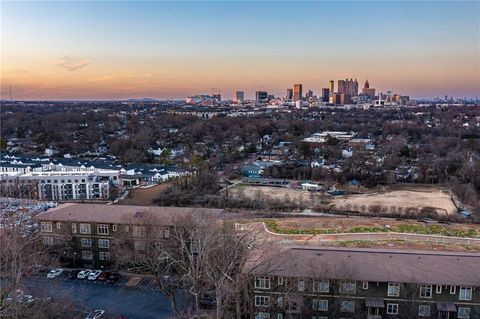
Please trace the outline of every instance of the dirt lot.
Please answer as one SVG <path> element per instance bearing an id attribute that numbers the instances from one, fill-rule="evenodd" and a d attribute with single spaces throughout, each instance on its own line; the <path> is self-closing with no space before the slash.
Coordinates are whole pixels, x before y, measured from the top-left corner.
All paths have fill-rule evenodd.
<path id="1" fill-rule="evenodd" d="M 319 193 L 315 193 L 306 191 L 281 187 L 259 186 L 251 186 L 242 184 L 235 187 L 230 188 L 229 193 L 230 195 L 242 197 L 252 199 L 260 198 L 261 199 L 267 199 L 283 201 L 288 199 L 293 202 L 307 204 L 312 204 L 316 201 L 320 200 L 323 196 Z"/>
<path id="2" fill-rule="evenodd" d="M 405 187 L 405 189 L 389 189 L 379 192 L 356 195 L 342 196 L 338 196 L 333 199 L 331 206 L 341 210 L 349 210 L 365 212 L 373 212 L 375 209 L 384 213 L 405 213 L 409 210 L 412 211 L 426 207 L 434 207 L 438 214 L 444 215 L 445 214 L 452 215 L 456 214 L 457 210 L 448 191 L 439 187 L 417 187 Z"/>
<path id="3" fill-rule="evenodd" d="M 139 205 L 143 206 L 154 205 L 153 200 L 164 190 L 170 185 L 170 182 L 164 182 L 166 183 L 159 184 L 149 188 L 141 188 L 131 189 L 126 199 L 118 202 L 118 205 Z"/>
<path id="4" fill-rule="evenodd" d="M 310 192 L 301 190 L 279 187 L 257 186 L 239 185 L 229 189 L 231 195 L 253 199 L 257 198 L 283 201 L 287 199 L 304 207 L 311 207 L 321 205 L 327 205 L 333 209 L 347 211 L 354 211 L 372 214 L 378 213 L 387 214 L 414 214 L 425 207 L 430 207 L 435 209 L 439 215 L 452 214 L 456 214 L 457 209 L 451 198 L 450 194 L 445 188 L 434 186 L 402 185 L 397 185 L 386 187 L 363 194 L 339 196 L 332 196 L 323 194 L 319 192 Z"/>

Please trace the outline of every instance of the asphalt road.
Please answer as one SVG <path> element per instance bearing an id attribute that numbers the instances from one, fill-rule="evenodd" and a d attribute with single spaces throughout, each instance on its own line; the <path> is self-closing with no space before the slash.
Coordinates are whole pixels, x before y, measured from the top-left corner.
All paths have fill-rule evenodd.
<path id="1" fill-rule="evenodd" d="M 75 303 L 79 308 L 91 311 L 97 309 L 103 309 L 114 318 L 121 315 L 125 316 L 129 319 L 138 319 L 171 318 L 171 310 L 170 301 L 165 296 L 158 292 L 139 288 L 134 288 L 116 284 L 108 284 L 83 280 L 70 280 L 64 277 L 52 279 L 40 277 L 29 277 L 24 283 L 25 291 L 31 294 L 35 297 L 52 297 L 55 299 L 56 296 L 71 297 Z"/>

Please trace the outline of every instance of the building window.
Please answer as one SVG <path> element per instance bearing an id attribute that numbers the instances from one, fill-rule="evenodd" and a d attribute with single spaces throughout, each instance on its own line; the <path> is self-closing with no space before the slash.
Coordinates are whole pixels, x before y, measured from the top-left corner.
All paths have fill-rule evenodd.
<path id="1" fill-rule="evenodd" d="M 141 251 L 145 250 L 145 242 L 141 241 L 134 241 L 134 250 L 141 250 Z"/>
<path id="2" fill-rule="evenodd" d="M 192 254 L 198 254 L 199 252 L 199 247 L 197 241 L 193 240 L 190 243 L 190 250 Z"/>
<path id="3" fill-rule="evenodd" d="M 44 232 L 51 232 L 53 231 L 52 224 L 51 222 L 41 222 L 41 231 Z"/>
<path id="4" fill-rule="evenodd" d="M 340 283 L 340 292 L 342 293 L 351 294 L 355 294 L 356 292 L 356 282 L 349 281 L 345 281 Z"/>
<path id="5" fill-rule="evenodd" d="M 53 237 L 49 236 L 44 236 L 43 239 L 43 244 L 48 245 L 53 245 L 54 243 Z"/>
<path id="6" fill-rule="evenodd" d="M 56 227 L 57 229 L 61 229 L 61 223 L 60 222 L 56 222 Z"/>
<path id="7" fill-rule="evenodd" d="M 99 260 L 106 261 L 110 260 L 110 253 L 108 252 L 99 252 Z"/>
<path id="8" fill-rule="evenodd" d="M 277 280 L 277 284 L 281 286 L 282 285 L 284 284 L 284 277 L 278 277 Z"/>
<path id="9" fill-rule="evenodd" d="M 277 315 L 277 319 L 284 319 L 284 314 L 280 313 L 278 314 Z"/>
<path id="10" fill-rule="evenodd" d="M 465 319 L 471 318 L 470 317 L 470 308 L 466 307 L 459 307 L 458 310 L 458 318 Z"/>
<path id="11" fill-rule="evenodd" d="M 398 314 L 398 311 L 399 305 L 397 304 L 388 303 L 387 306 L 387 314 L 394 314 L 394 315 Z"/>
<path id="12" fill-rule="evenodd" d="M 430 315 L 430 306 L 428 305 L 420 305 L 419 307 L 418 316 L 423 317 L 429 317 Z"/>
<path id="13" fill-rule="evenodd" d="M 456 286 L 450 286 L 450 294 L 455 294 L 456 292 Z"/>
<path id="14" fill-rule="evenodd" d="M 167 226 L 167 228 L 165 228 L 164 233 L 164 238 L 170 238 L 170 230 Z"/>
<path id="15" fill-rule="evenodd" d="M 259 312 L 255 314 L 255 319 L 269 319 L 270 317 L 270 313 Z"/>
<path id="16" fill-rule="evenodd" d="M 114 231 L 117 231 L 117 226 L 115 223 L 112 227 L 113 232 Z"/>
<path id="17" fill-rule="evenodd" d="M 80 233 L 83 234 L 89 234 L 91 233 L 91 229 L 90 224 L 88 224 L 80 223 Z"/>
<path id="18" fill-rule="evenodd" d="M 97 225 L 97 234 L 104 235 L 108 235 L 109 233 L 109 229 L 107 224 L 101 224 Z"/>
<path id="19" fill-rule="evenodd" d="M 260 307 L 268 307 L 270 304 L 270 297 L 268 296 L 257 296 L 259 295 L 255 296 L 255 306 Z"/>
<path id="20" fill-rule="evenodd" d="M 277 305 L 281 307 L 282 305 L 283 307 L 284 298 L 285 297 L 281 296 L 277 298 Z"/>
<path id="21" fill-rule="evenodd" d="M 398 297 L 400 294 L 400 284 L 398 283 L 388 283 L 388 286 L 387 295 L 393 297 Z"/>
<path id="22" fill-rule="evenodd" d="M 355 302 L 353 301 L 342 301 L 340 309 L 341 313 L 342 312 L 354 313 L 355 311 Z"/>
<path id="23" fill-rule="evenodd" d="M 432 298 L 432 285 L 421 285 L 420 288 L 420 297 L 423 298 Z"/>
<path id="24" fill-rule="evenodd" d="M 305 289 L 305 280 L 303 279 L 299 279 L 298 282 L 297 287 L 298 285 L 298 291 L 303 292 Z"/>
<path id="25" fill-rule="evenodd" d="M 109 240 L 107 239 L 99 239 L 98 242 L 98 247 L 101 248 L 109 248 Z"/>
<path id="26" fill-rule="evenodd" d="M 266 276 L 262 277 L 255 277 L 255 288 L 266 289 L 270 289 L 270 277 Z"/>
<path id="27" fill-rule="evenodd" d="M 71 227 L 72 231 L 72 233 L 77 233 L 77 227 L 76 223 L 72 223 Z"/>
<path id="28" fill-rule="evenodd" d="M 472 298 L 472 287 L 463 287 L 463 286 L 459 288 L 459 300 L 471 300 Z"/>
<path id="29" fill-rule="evenodd" d="M 367 290 L 368 288 L 368 281 L 364 281 L 362 284 L 362 289 Z"/>
<path id="30" fill-rule="evenodd" d="M 87 260 L 91 260 L 93 259 L 93 255 L 92 251 L 82 251 L 82 259 Z"/>
<path id="31" fill-rule="evenodd" d="M 129 232 L 129 225 L 125 225 L 124 227 L 124 231 L 127 232 Z"/>
<path id="32" fill-rule="evenodd" d="M 133 226 L 133 236 L 140 237 L 144 237 L 145 235 L 145 227 L 141 226 Z"/>
<path id="33" fill-rule="evenodd" d="M 313 290 L 314 292 L 327 293 L 329 292 L 329 281 L 327 280 L 315 280 L 313 283 Z"/>
<path id="34" fill-rule="evenodd" d="M 436 292 L 437 294 L 441 294 L 442 292 L 442 286 L 440 285 L 436 285 Z"/>
<path id="35" fill-rule="evenodd" d="M 92 245 L 92 239 L 88 238 L 81 238 L 81 247 L 91 247 Z"/>
<path id="36" fill-rule="evenodd" d="M 313 299 L 312 302 L 312 308 L 313 310 L 324 311 L 328 311 L 328 300 Z"/>

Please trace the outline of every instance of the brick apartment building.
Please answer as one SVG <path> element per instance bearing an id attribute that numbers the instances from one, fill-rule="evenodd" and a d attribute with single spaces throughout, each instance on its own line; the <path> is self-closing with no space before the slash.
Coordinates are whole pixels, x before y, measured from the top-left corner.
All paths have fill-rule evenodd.
<path id="1" fill-rule="evenodd" d="M 296 247 L 292 246 L 278 253 L 267 261 L 256 264 L 252 271 L 252 302 L 256 319 L 290 319 L 297 318 L 320 319 L 342 318 L 391 319 L 455 319 L 480 318 L 480 253 L 468 253 L 360 249 L 350 248 L 334 248 Z"/>
<path id="2" fill-rule="evenodd" d="M 175 218 L 187 216 L 191 214 L 209 214 L 218 215 L 222 214 L 223 210 L 215 209 L 176 207 L 160 207 L 116 205 L 87 204 L 67 203 L 36 216 L 38 222 L 43 243 L 52 247 L 60 256 L 63 261 L 73 266 L 96 267 L 108 267 L 113 263 L 115 253 L 111 250 L 116 241 L 127 236 L 133 239 L 135 248 L 140 247 L 142 243 L 142 234 L 146 223 L 154 223 L 162 233 L 159 237 L 167 240 L 170 236 L 170 231 L 174 224 Z"/>

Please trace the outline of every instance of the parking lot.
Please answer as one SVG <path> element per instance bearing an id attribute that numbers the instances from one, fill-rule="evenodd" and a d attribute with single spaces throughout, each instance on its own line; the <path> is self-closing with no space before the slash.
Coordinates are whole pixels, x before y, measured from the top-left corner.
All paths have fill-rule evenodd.
<path id="1" fill-rule="evenodd" d="M 23 283 L 24 289 L 37 298 L 56 297 L 71 298 L 75 305 L 80 309 L 87 311 L 92 311 L 96 309 L 102 309 L 106 311 L 105 318 L 117 318 L 124 315 L 127 319 L 171 318 L 171 308 L 169 299 L 159 292 L 155 283 L 152 279 L 148 278 L 132 276 L 122 276 L 118 282 L 114 283 L 109 283 L 90 280 L 74 279 L 69 279 L 65 272 L 56 278 L 49 279 L 44 276 L 35 276 L 27 278 Z M 186 307 L 185 297 L 180 293 L 177 299 L 181 309 Z"/>

